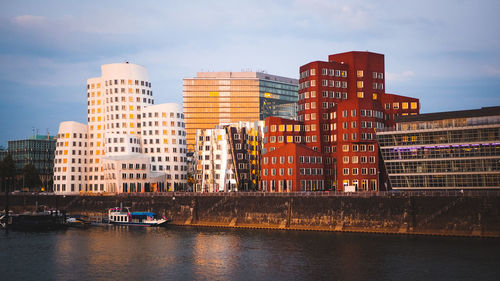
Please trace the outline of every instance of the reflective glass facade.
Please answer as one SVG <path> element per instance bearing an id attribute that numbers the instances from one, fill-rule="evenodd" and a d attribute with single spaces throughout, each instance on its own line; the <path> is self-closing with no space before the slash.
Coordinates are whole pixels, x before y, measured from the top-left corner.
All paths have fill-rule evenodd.
<path id="1" fill-rule="evenodd" d="M 0 161 L 8 154 L 11 154 L 15 164 L 16 174 L 21 175 L 24 167 L 29 164 L 33 164 L 38 172 L 43 185 L 46 186 L 52 181 L 53 174 L 54 154 L 56 143 L 54 136 L 42 135 L 35 135 L 29 139 L 8 141 L 8 149 L 0 154 Z"/>
<path id="2" fill-rule="evenodd" d="M 234 123 L 240 121 L 255 121 L 262 120 L 269 116 L 279 116 L 289 118 L 295 118 L 298 95 L 298 80 L 257 72 L 205 72 L 197 74 L 197 77 L 184 79 L 183 96 L 183 102 L 186 125 L 186 139 L 189 150 L 193 152 L 197 129 L 213 129 L 216 125 L 226 123 Z"/>
<path id="3" fill-rule="evenodd" d="M 500 107 L 491 107 L 477 110 L 450 112 L 439 114 L 424 114 L 419 116 L 401 117 L 395 128 L 381 132 L 377 132 L 377 138 L 386 169 L 393 189 L 479 189 L 500 188 Z"/>

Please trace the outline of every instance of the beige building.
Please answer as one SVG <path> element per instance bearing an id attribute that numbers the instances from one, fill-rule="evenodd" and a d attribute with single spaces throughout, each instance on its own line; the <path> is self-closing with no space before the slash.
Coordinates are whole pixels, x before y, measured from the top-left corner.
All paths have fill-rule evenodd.
<path id="1" fill-rule="evenodd" d="M 256 121 L 263 120 L 269 116 L 277 116 L 291 119 L 295 118 L 298 96 L 298 79 L 283 77 L 260 72 L 199 72 L 195 78 L 184 78 L 183 100 L 186 128 L 187 151 L 194 151 L 194 146 L 196 142 L 196 130 L 203 129 L 213 129 L 216 125 L 224 123 L 234 123 L 240 121 Z"/>

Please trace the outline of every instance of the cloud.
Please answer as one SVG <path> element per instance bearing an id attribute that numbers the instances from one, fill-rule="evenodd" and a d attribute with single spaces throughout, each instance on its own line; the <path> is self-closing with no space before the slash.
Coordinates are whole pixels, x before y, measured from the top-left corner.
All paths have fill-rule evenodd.
<path id="1" fill-rule="evenodd" d="M 496 67 L 497 66 L 488 65 L 484 65 L 482 69 L 484 74 L 485 73 L 487 76 L 496 77 L 500 77 L 500 68 Z"/>
<path id="2" fill-rule="evenodd" d="M 42 16 L 28 15 L 20 15 L 22 16 L 17 16 L 12 19 L 12 22 L 17 25 L 20 26 L 24 27 L 29 26 L 39 26 L 40 24 L 44 24 L 47 20 L 47 18 Z"/>
<path id="3" fill-rule="evenodd" d="M 327 25 L 333 28 L 342 27 L 338 29 L 364 29 L 369 28 L 373 13 L 371 13 L 372 8 L 371 5 L 365 3 L 361 5 L 352 1 L 334 1 L 312 0 L 296 0 L 293 5 L 294 11 L 301 17 L 306 17 L 312 19 L 321 26 Z M 311 14 L 317 15 L 317 17 L 310 17 Z M 303 20 L 299 23 L 304 24 Z"/>
<path id="4" fill-rule="evenodd" d="M 414 72 L 410 70 L 408 70 L 398 73 L 394 73 L 386 72 L 386 80 L 391 81 L 406 81 L 411 79 L 415 74 Z"/>

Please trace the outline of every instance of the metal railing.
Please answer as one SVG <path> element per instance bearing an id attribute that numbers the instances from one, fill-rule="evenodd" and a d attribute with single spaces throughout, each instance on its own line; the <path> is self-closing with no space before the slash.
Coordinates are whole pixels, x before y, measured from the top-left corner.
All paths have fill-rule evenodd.
<path id="1" fill-rule="evenodd" d="M 91 197 L 100 196 L 140 197 L 149 197 L 156 196 L 173 197 L 177 196 L 182 197 L 192 197 L 196 196 L 205 197 L 220 197 L 224 196 L 235 197 L 448 197 L 453 196 L 476 197 L 500 197 L 500 189 L 495 189 L 491 190 L 423 190 L 393 191 L 366 191 L 350 192 L 328 191 L 314 191 L 292 192 L 262 192 L 258 191 L 250 192 L 187 192 L 180 191 L 160 192 L 142 192 L 120 193 L 90 193 L 70 195 L 58 195 L 61 196 L 79 196 L 83 197 L 87 196 Z M 26 192 L 27 193 L 11 194 L 10 196 L 36 195 L 43 196 L 50 196 L 55 194 L 46 192 L 42 193 L 38 193 Z M 1 195 L 6 194 L 2 192 Z"/>
<path id="2" fill-rule="evenodd" d="M 366 197 L 393 197 L 397 198 L 414 197 L 448 197 L 452 196 L 473 197 L 500 197 L 500 189 L 493 190 L 429 190 L 407 191 L 377 191 L 372 192 L 368 191 L 364 192 L 349 192 L 327 191 L 286 192 L 212 192 L 214 193 L 186 192 L 175 191 L 173 192 L 162 192 L 120 193 L 116 194 L 112 193 L 107 193 L 76 195 L 77 196 L 108 196 L 131 197 L 151 197 L 155 196 L 174 197 L 178 196 L 179 197 Z M 43 195 L 52 195 L 54 194 L 46 193 Z"/>

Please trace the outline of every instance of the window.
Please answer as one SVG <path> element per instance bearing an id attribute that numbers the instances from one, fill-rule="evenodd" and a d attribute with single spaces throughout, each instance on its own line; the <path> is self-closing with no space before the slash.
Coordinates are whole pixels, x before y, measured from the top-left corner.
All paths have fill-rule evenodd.
<path id="1" fill-rule="evenodd" d="M 390 103 L 386 103 L 385 105 L 385 109 L 388 110 L 390 109 Z"/>
<path id="2" fill-rule="evenodd" d="M 364 92 L 358 91 L 357 93 L 357 97 L 360 98 L 364 98 Z"/>
<path id="3" fill-rule="evenodd" d="M 378 96 L 377 93 L 373 93 L 372 95 L 372 99 L 375 100 L 377 100 Z"/>
<path id="4" fill-rule="evenodd" d="M 403 102 L 402 105 L 402 109 L 408 109 L 408 105 L 409 107 L 408 102 Z"/>
<path id="5" fill-rule="evenodd" d="M 418 106 L 417 102 L 411 102 L 411 109 L 417 109 L 418 107 Z"/>
<path id="6" fill-rule="evenodd" d="M 394 102 L 393 105 L 393 109 L 399 109 L 399 103 L 398 102 Z"/>
<path id="7" fill-rule="evenodd" d="M 343 171 L 343 175 L 349 175 L 349 168 L 344 168 Z"/>
<path id="8" fill-rule="evenodd" d="M 363 81 L 357 81 L 357 88 L 363 88 L 364 84 Z"/>
<path id="9" fill-rule="evenodd" d="M 363 77 L 363 70 L 358 70 L 357 73 L 357 77 L 359 78 Z"/>

